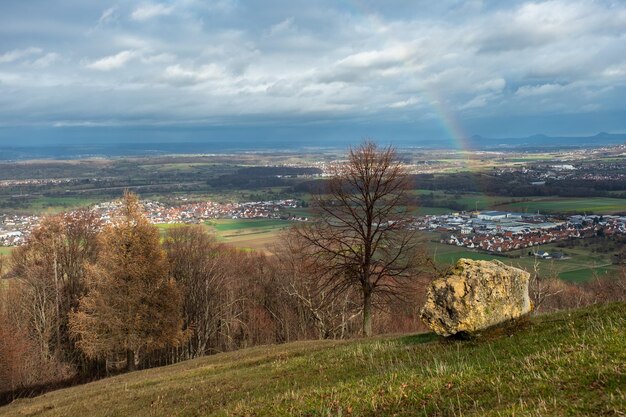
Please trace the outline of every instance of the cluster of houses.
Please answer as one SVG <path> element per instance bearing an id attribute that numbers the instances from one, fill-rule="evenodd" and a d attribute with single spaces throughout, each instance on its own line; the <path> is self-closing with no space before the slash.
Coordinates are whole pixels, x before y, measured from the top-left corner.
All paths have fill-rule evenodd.
<path id="1" fill-rule="evenodd" d="M 222 218 L 239 219 L 265 218 L 270 219 L 281 219 L 299 221 L 307 221 L 306 217 L 287 215 L 286 210 L 300 207 L 300 201 L 291 199 L 284 200 L 251 202 L 241 203 L 219 203 L 210 201 L 196 202 L 188 202 L 174 206 L 169 206 L 157 201 L 142 201 L 143 208 L 148 219 L 154 224 L 197 223 L 205 220 Z M 0 246 L 18 246 L 25 243 L 31 231 L 39 225 L 40 217 L 32 215 L 0 215 Z M 97 212 L 104 223 L 108 223 L 112 220 L 114 213 L 121 205 L 120 200 L 96 204 L 90 208 Z"/>
<path id="2" fill-rule="evenodd" d="M 256 219 L 260 218 L 294 220 L 303 220 L 297 217 L 291 218 L 285 214 L 285 210 L 289 209 L 298 208 L 300 205 L 299 201 L 291 199 L 285 200 L 237 203 L 220 203 L 209 201 L 182 204 L 177 206 L 167 206 L 162 203 L 153 201 L 148 201 L 144 202 L 144 206 L 147 216 L 151 222 L 156 224 L 169 223 L 195 223 L 210 219 L 226 218 L 237 219 Z"/>
<path id="3" fill-rule="evenodd" d="M 531 247 L 568 239 L 589 237 L 601 234 L 607 236 L 617 234 L 626 234 L 626 216 L 620 216 L 578 215 L 560 219 L 537 214 L 516 213 L 496 211 L 481 211 L 483 212 L 457 213 L 446 215 L 435 215 L 416 218 L 411 226 L 417 230 L 423 230 L 443 233 L 445 237 L 441 242 L 453 245 L 484 250 L 490 252 L 504 252 Z"/>
<path id="4" fill-rule="evenodd" d="M 286 210 L 300 207 L 300 201 L 292 199 L 284 200 L 237 203 L 220 203 L 211 201 L 193 202 L 185 202 L 179 205 L 172 206 L 156 201 L 146 200 L 142 202 L 145 214 L 152 224 L 198 223 L 205 220 L 222 218 L 239 219 L 251 219 L 260 218 L 294 220 L 307 220 L 299 217 L 286 215 Z M 93 205 L 93 210 L 99 212 L 102 219 L 107 222 L 111 219 L 121 202 L 115 201 Z"/>
<path id="5" fill-rule="evenodd" d="M 0 215 L 0 246 L 18 246 L 24 243 L 30 231 L 36 227 L 39 223 L 39 216 L 21 215 Z"/>

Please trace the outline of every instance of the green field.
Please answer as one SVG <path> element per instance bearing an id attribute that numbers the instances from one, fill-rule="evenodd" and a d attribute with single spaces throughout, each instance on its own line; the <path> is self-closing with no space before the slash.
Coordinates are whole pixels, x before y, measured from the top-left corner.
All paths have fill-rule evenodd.
<path id="1" fill-rule="evenodd" d="M 274 219 L 219 219 L 207 221 L 204 224 L 209 232 L 214 233 L 218 241 L 231 245 L 244 250 L 256 250 L 267 252 L 270 247 L 278 241 L 278 233 L 294 224 L 286 220 Z M 173 227 L 181 226 L 181 224 L 158 224 L 157 226 L 161 231 L 163 236 L 166 230 Z"/>
<path id="2" fill-rule="evenodd" d="M 626 199 L 597 197 L 583 198 L 551 197 L 536 196 L 524 197 L 494 196 L 477 193 L 448 193 L 444 192 L 418 189 L 412 190 L 411 194 L 416 196 L 433 195 L 435 204 L 444 212 L 456 211 L 454 209 L 444 207 L 452 202 L 461 206 L 466 210 L 480 210 L 493 209 L 517 212 L 534 212 L 562 214 L 573 213 L 590 213 L 603 214 L 626 213 Z"/>
<path id="3" fill-rule="evenodd" d="M 368 340 L 298 342 L 274 346 L 262 346 L 229 353 L 223 353 L 170 366 L 135 372 L 67 389 L 55 391 L 33 399 L 22 399 L 0 409 L 0 416 L 79 417 L 182 416 L 407 416 L 620 416 L 626 408 L 626 339 L 622 336 L 626 323 L 626 303 L 606 305 L 534 317 L 516 327 L 489 333 L 482 338 L 469 341 L 444 341 L 431 334 L 423 334 L 376 338 Z"/>
<path id="4" fill-rule="evenodd" d="M 106 200 L 105 198 L 93 198 L 71 197 L 46 197 L 41 196 L 37 197 L 25 199 L 22 204 L 15 208 L 11 208 L 3 209 L 2 212 L 6 213 L 10 213 L 14 212 L 19 213 L 25 213 L 41 215 L 44 214 L 55 214 L 66 211 L 84 207 Z M 0 198 L 0 203 L 8 199 L 10 198 Z"/>
<path id="5" fill-rule="evenodd" d="M 587 248 L 578 247 L 574 248 L 560 248 L 553 244 L 509 252 L 504 256 L 499 256 L 455 246 L 432 242 L 426 242 L 427 251 L 434 257 L 436 262 L 442 265 L 451 265 L 461 258 L 467 258 L 477 260 L 498 260 L 506 264 L 532 272 L 534 268 L 535 261 L 537 261 L 539 272 L 545 276 L 557 276 L 565 281 L 578 282 L 587 281 L 597 276 L 602 277 L 617 272 L 618 267 L 611 265 L 610 255 L 593 253 Z M 528 256 L 528 252 L 534 250 L 543 250 L 549 252 L 564 252 L 570 259 L 553 260 L 537 260 L 532 256 Z"/>
<path id="6" fill-rule="evenodd" d="M 587 281 L 596 277 L 601 278 L 611 277 L 612 276 L 619 273 L 619 266 L 609 266 L 605 267 L 586 268 L 562 272 L 559 274 L 560 278 L 566 281 L 573 282 L 582 282 Z"/>
<path id="7" fill-rule="evenodd" d="M 213 228 L 219 233 L 223 235 L 229 232 L 237 232 L 248 233 L 256 231 L 262 231 L 276 229 L 281 229 L 289 225 L 288 221 L 277 219 L 220 219 L 206 222 L 204 223 Z"/>
<path id="8" fill-rule="evenodd" d="M 276 219 L 223 219 L 214 221 L 207 222 L 208 227 L 213 230 L 221 241 L 230 245 L 246 250 L 255 250 L 263 252 L 268 252 L 274 244 L 278 243 L 278 236 L 281 231 L 291 226 L 293 223 L 288 221 Z"/>
<path id="9" fill-rule="evenodd" d="M 535 197 L 528 201 L 512 203 L 497 206 L 498 209 L 503 210 L 522 212 L 561 213 L 588 213 L 603 214 L 626 213 L 626 199 L 614 198 L 599 198 L 595 197 L 589 198 L 546 198 Z"/>
<path id="10" fill-rule="evenodd" d="M 0 246 L 0 255 L 8 255 L 12 252 L 13 248 L 13 247 Z"/>

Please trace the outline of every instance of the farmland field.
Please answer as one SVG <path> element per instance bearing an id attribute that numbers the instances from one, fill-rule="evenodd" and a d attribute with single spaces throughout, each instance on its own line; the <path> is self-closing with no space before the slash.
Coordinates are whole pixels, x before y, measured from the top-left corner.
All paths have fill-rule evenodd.
<path id="1" fill-rule="evenodd" d="M 498 209 L 521 212 L 565 213 L 588 213 L 603 214 L 626 213 L 626 199 L 616 198 L 587 198 L 535 197 L 531 197 L 531 201 L 527 201 L 510 203 L 498 206 Z"/>
<path id="2" fill-rule="evenodd" d="M 242 234 L 253 233 L 270 229 L 282 228 L 289 224 L 288 222 L 278 219 L 220 219 L 206 222 L 204 223 L 213 228 L 218 232 L 224 235 L 230 232 L 237 233 L 241 232 Z"/>
<path id="3" fill-rule="evenodd" d="M 13 247 L 0 246 L 0 255 L 9 255 L 13 249 Z"/>
<path id="4" fill-rule="evenodd" d="M 276 219 L 221 219 L 213 221 L 206 222 L 207 226 L 215 232 L 218 238 L 223 242 L 237 247 L 242 249 L 267 251 L 269 247 L 277 242 L 277 238 L 280 231 L 290 226 L 292 223 L 288 221 Z"/>
<path id="5" fill-rule="evenodd" d="M 563 252 L 568 259 L 554 260 L 556 259 L 537 260 L 539 272 L 545 276 L 557 276 L 563 280 L 576 282 L 587 281 L 594 277 L 594 273 L 599 277 L 617 271 L 617 267 L 613 266 L 608 255 L 592 253 L 587 248 L 560 248 L 551 244 L 537 247 L 533 250 L 541 250 L 549 252 Z M 532 256 L 528 256 L 528 252 L 534 249 L 528 248 L 521 250 L 508 252 L 506 256 L 500 256 L 449 245 L 432 242 L 427 242 L 427 250 L 439 265 L 451 265 L 461 258 L 467 258 L 477 260 L 498 260 L 506 264 L 532 272 L 536 259 Z"/>
<path id="6" fill-rule="evenodd" d="M 270 246 L 277 242 L 278 234 L 286 228 L 290 227 L 294 223 L 285 220 L 275 219 L 218 219 L 208 221 L 204 223 L 208 230 L 214 234 L 220 242 L 225 243 L 244 250 L 252 250 L 267 251 Z M 158 224 L 157 226 L 163 234 L 167 229 L 174 227 L 181 226 L 181 224 Z"/>
<path id="7" fill-rule="evenodd" d="M 559 274 L 560 278 L 566 281 L 573 282 L 582 282 L 587 281 L 596 277 L 599 278 L 603 278 L 609 276 L 614 275 L 619 272 L 618 266 L 614 266 L 610 265 L 612 266 L 607 266 L 591 268 L 585 268 L 576 270 L 566 271 Z"/>
<path id="8" fill-rule="evenodd" d="M 549 197 L 537 196 L 522 197 L 494 196 L 481 193 L 453 193 L 418 189 L 410 192 L 416 196 L 424 196 L 432 194 L 433 198 L 431 204 L 440 210 L 456 211 L 462 208 L 466 210 L 480 210 L 493 209 L 517 212 L 535 212 L 561 214 L 576 213 L 603 214 L 626 213 L 626 199 L 603 197 L 573 198 L 553 196 Z M 451 204 L 455 204 L 456 210 L 446 207 Z M 426 209 L 430 207 L 422 207 Z"/>
<path id="9" fill-rule="evenodd" d="M 55 214 L 66 211 L 84 207 L 107 200 L 103 198 L 64 197 L 52 197 L 39 196 L 35 197 L 24 197 L 20 203 L 16 208 L 3 208 L 2 213 L 13 213 L 11 212 L 34 214 L 38 215 Z M 12 199 L 8 197 L 0 197 L 0 204 L 9 202 Z"/>

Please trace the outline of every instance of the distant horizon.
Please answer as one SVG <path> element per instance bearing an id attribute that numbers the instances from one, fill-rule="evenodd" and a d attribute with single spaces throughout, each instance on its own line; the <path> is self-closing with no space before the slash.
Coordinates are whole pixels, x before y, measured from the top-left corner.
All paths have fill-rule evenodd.
<path id="1" fill-rule="evenodd" d="M 191 154 L 219 154 L 243 152 L 284 152 L 288 153 L 342 150 L 359 143 L 366 138 L 334 137 L 312 141 L 303 139 L 296 142 L 291 138 L 257 140 L 253 139 L 235 139 L 197 138 L 193 140 L 170 140 L 162 137 L 156 141 L 149 137 L 136 141 L 120 139 L 115 140 L 105 135 L 102 139 L 85 141 L 79 137 L 73 142 L 61 143 L 44 139 L 32 141 L 21 140 L 10 145 L 0 145 L 0 160 L 55 159 L 76 159 L 94 157 L 140 157 Z M 380 140 L 375 137 L 369 137 L 382 145 L 391 145 L 401 149 L 447 150 L 470 151 L 516 151 L 546 149 L 571 149 L 588 147 L 612 146 L 626 143 L 626 133 L 616 133 L 601 132 L 588 136 L 549 136 L 541 134 L 515 138 L 490 138 L 477 135 L 467 138 L 463 142 L 443 141 L 428 139 Z"/>

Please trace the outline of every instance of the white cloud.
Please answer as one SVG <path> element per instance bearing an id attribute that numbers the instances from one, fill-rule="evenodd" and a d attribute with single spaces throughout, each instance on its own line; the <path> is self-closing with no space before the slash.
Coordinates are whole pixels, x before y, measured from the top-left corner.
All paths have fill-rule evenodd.
<path id="1" fill-rule="evenodd" d="M 403 108 L 415 105 L 415 104 L 422 103 L 420 102 L 422 101 L 415 97 L 411 97 L 405 100 L 394 102 L 388 106 L 391 108 Z"/>
<path id="2" fill-rule="evenodd" d="M 154 18 L 160 16 L 166 16 L 171 14 L 174 10 L 174 6 L 168 6 L 161 4 L 145 4 L 138 7 L 131 13 L 131 17 L 133 20 L 142 21 Z"/>
<path id="3" fill-rule="evenodd" d="M 626 79 L 626 62 L 620 64 L 612 65 L 602 71 L 602 75 L 606 77 L 619 79 L 620 78 L 624 79 L 625 77 Z"/>
<path id="4" fill-rule="evenodd" d="M 563 90 L 565 87 L 559 84 L 555 84 L 549 83 L 550 84 L 534 85 L 529 85 L 518 88 L 515 94 L 521 97 L 526 97 L 546 95 L 555 93 Z"/>
<path id="5" fill-rule="evenodd" d="M 187 68 L 177 65 L 168 66 L 163 73 L 163 80 L 168 83 L 176 85 L 192 85 L 201 83 L 205 81 L 224 78 L 226 75 L 225 71 L 220 67 L 214 64 L 204 65 L 198 68 Z"/>
<path id="6" fill-rule="evenodd" d="M 336 65 L 341 66 L 356 68 L 385 67 L 404 63 L 412 54 L 411 48 L 404 44 L 400 44 L 385 49 L 361 52 L 350 55 L 340 60 Z"/>
<path id="7" fill-rule="evenodd" d="M 30 47 L 25 49 L 17 49 L 10 51 L 0 55 L 0 64 L 11 63 L 30 56 L 35 55 L 41 54 L 43 52 L 41 48 Z"/>
<path id="8" fill-rule="evenodd" d="M 150 64 L 152 64 L 169 63 L 176 60 L 176 55 L 168 53 L 162 53 L 158 54 L 142 57 L 142 62 Z"/>
<path id="9" fill-rule="evenodd" d="M 100 71 L 108 71 L 120 68 L 124 66 L 125 64 L 136 56 L 136 51 L 125 50 L 115 55 L 108 56 L 95 61 L 86 65 L 87 68 Z"/>
<path id="10" fill-rule="evenodd" d="M 117 6 L 113 6 L 103 11 L 98 21 L 98 25 L 103 25 L 115 19 L 116 19 L 118 7 Z"/>
<path id="11" fill-rule="evenodd" d="M 5 84 L 15 84 L 22 80 L 22 78 L 20 75 L 13 73 L 6 73 L 0 72 L 0 85 L 4 83 Z"/>
<path id="12" fill-rule="evenodd" d="M 50 52 L 52 53 L 48 53 L 32 62 L 32 66 L 33 66 L 37 68 L 46 68 L 53 64 L 54 63 L 59 61 L 61 57 L 58 53 Z"/>
<path id="13" fill-rule="evenodd" d="M 269 31 L 269 34 L 273 36 L 286 33 L 295 30 L 294 18 L 290 17 L 272 26 Z"/>
<path id="14" fill-rule="evenodd" d="M 493 99 L 495 98 L 495 95 L 491 93 L 482 94 L 477 96 L 473 98 L 469 101 L 460 106 L 459 105 L 459 110 L 465 110 L 484 107 Z"/>

